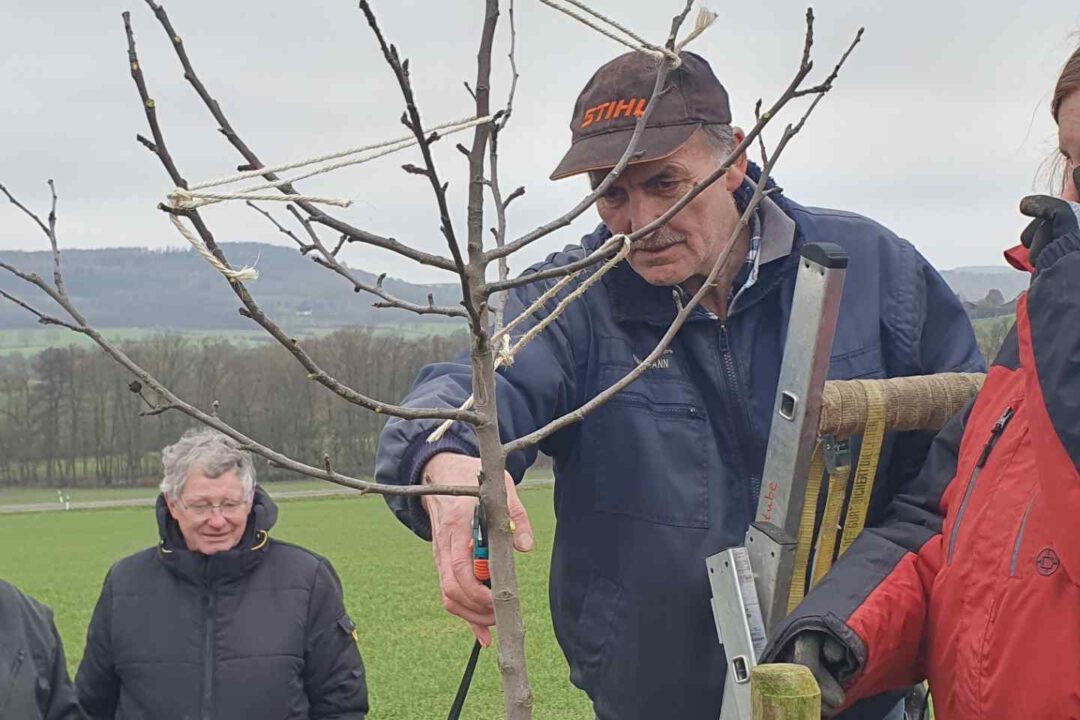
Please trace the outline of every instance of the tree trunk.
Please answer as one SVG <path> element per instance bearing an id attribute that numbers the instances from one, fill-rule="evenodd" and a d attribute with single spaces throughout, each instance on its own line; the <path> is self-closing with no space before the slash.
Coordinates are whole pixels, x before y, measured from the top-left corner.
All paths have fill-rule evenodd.
<path id="1" fill-rule="evenodd" d="M 491 582 L 496 622 L 498 661 L 503 689 L 505 716 L 507 720 L 531 720 L 533 697 L 527 674 L 524 646 L 525 627 L 522 621 L 513 543 L 504 477 L 505 459 L 496 419 L 495 374 L 489 337 L 486 333 L 475 338 L 471 355 L 474 381 L 475 409 L 490 420 L 476 427 L 482 464 L 481 493 L 488 524 Z"/>

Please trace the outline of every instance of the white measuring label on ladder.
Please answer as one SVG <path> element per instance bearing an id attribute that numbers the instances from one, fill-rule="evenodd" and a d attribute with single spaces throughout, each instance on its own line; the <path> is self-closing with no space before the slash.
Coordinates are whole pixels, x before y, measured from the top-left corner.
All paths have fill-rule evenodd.
<path id="1" fill-rule="evenodd" d="M 732 548 L 732 554 L 735 572 L 738 582 L 755 657 L 755 661 L 762 655 L 767 641 L 761 610 L 749 557 L 745 547 Z"/>

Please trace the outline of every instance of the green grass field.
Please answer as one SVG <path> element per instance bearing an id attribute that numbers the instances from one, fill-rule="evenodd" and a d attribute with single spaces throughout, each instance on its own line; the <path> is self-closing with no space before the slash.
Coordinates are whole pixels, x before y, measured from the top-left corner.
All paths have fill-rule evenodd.
<path id="1" fill-rule="evenodd" d="M 331 559 L 343 582 L 349 611 L 358 626 L 360 645 L 368 673 L 373 720 L 436 718 L 446 716 L 473 639 L 466 625 L 442 610 L 429 546 L 403 527 L 376 496 L 283 501 L 274 536 L 300 544 Z M 118 558 L 155 543 L 157 535 L 152 513 L 148 508 L 0 515 L 0 576 L 53 607 L 73 673 L 82 654 L 87 624 L 108 567 Z M 551 486 L 533 486 L 521 490 L 533 524 L 537 547 L 530 553 L 518 556 L 518 570 L 527 635 L 528 665 L 536 700 L 534 717 L 564 720 L 589 720 L 593 717 L 586 697 L 569 683 L 567 666 L 551 629 L 546 590 L 554 522 Z M 463 717 L 476 720 L 503 717 L 494 649 L 483 652 Z"/>

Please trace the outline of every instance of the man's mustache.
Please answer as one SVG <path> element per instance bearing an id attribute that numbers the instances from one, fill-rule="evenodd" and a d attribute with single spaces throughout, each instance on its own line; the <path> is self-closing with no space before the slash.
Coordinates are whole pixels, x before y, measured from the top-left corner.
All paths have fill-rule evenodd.
<path id="1" fill-rule="evenodd" d="M 633 243 L 632 249 L 650 251 L 656 251 L 680 243 L 685 242 L 687 238 L 684 234 L 677 232 L 665 227 L 662 227 L 648 236 L 640 239 Z"/>

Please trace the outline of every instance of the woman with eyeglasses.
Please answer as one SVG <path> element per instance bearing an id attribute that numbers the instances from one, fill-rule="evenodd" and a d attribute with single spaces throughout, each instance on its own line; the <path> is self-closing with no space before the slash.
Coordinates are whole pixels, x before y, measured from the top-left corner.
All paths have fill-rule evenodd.
<path id="1" fill-rule="evenodd" d="M 163 452 L 164 477 L 156 508 L 160 542 L 153 547 L 120 560 L 110 569 L 89 626 L 85 652 L 76 679 L 80 702 L 91 720 L 170 719 L 362 720 L 368 709 L 366 682 L 353 624 L 344 608 L 341 584 L 328 560 L 299 547 L 269 537 L 277 515 L 276 505 L 256 483 L 252 459 L 234 440 L 216 431 L 203 429 L 190 431 Z"/>

